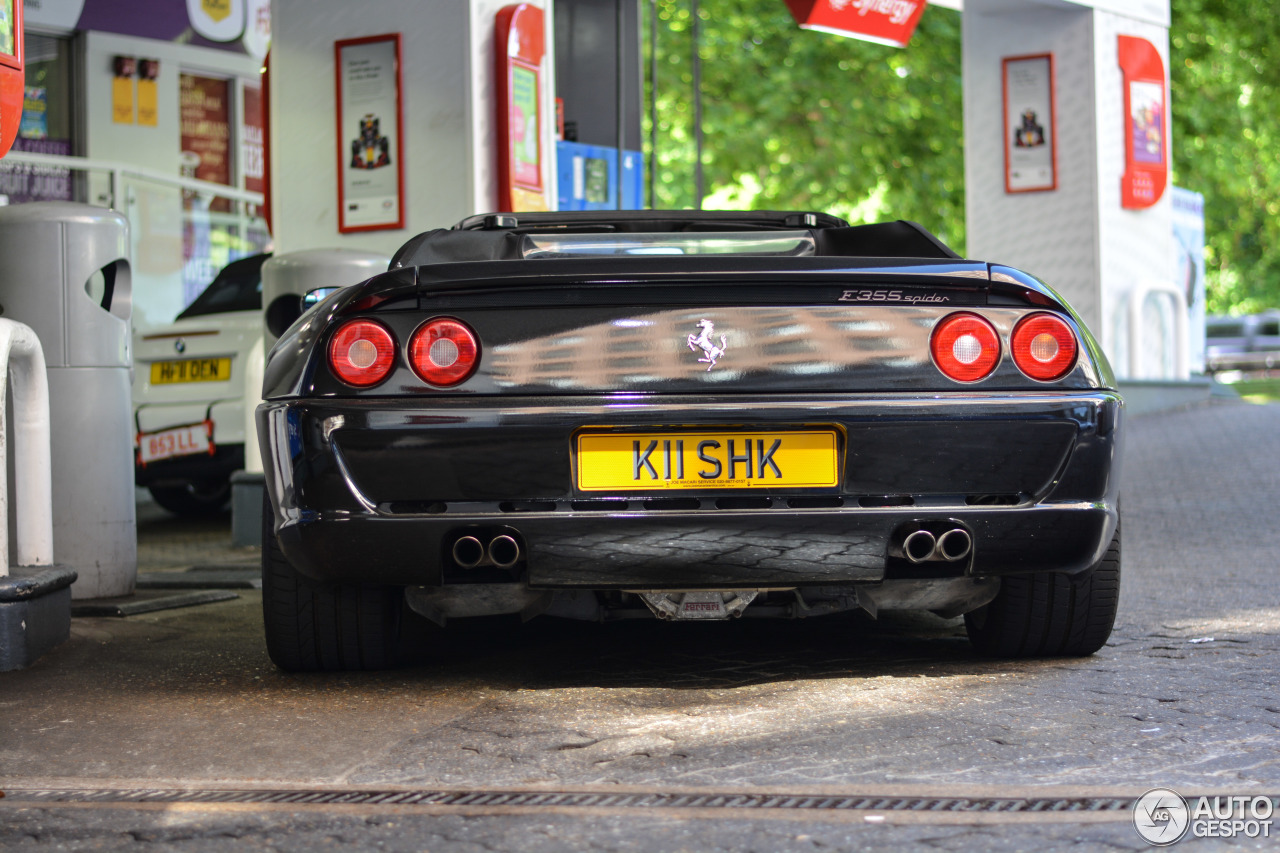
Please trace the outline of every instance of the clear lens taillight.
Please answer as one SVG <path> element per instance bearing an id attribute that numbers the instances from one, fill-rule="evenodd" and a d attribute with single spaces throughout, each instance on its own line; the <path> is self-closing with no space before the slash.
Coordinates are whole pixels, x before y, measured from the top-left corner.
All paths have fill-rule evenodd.
<path id="1" fill-rule="evenodd" d="M 392 370 L 395 360 L 395 342 L 390 332 L 381 324 L 367 320 L 353 320 L 341 326 L 332 337 L 328 350 L 329 364 L 333 373 L 344 383 L 358 387 L 369 387 L 382 381 Z"/>
<path id="2" fill-rule="evenodd" d="M 467 326 L 459 321 L 449 318 L 436 318 L 425 323 L 412 335 L 409 346 L 409 358 L 411 366 L 422 379 L 432 385 L 448 387 L 459 384 L 468 378 L 477 367 L 479 358 L 479 344 L 474 332 Z"/>
<path id="3" fill-rule="evenodd" d="M 948 316 L 936 325 L 930 339 L 931 354 L 936 365 L 943 374 L 957 382 L 974 382 L 985 378 L 993 371 L 999 360 L 1001 351 L 999 337 L 993 326 L 985 319 L 975 314 L 957 313 Z"/>
<path id="4" fill-rule="evenodd" d="M 1020 370 L 1030 378 L 1041 381 L 1053 381 L 1064 377 L 1075 366 L 1078 350 L 1075 334 L 1069 325 L 1058 316 L 1047 313 L 1037 313 L 1024 318 L 1015 326 L 1010 340 L 1013 359 Z"/>

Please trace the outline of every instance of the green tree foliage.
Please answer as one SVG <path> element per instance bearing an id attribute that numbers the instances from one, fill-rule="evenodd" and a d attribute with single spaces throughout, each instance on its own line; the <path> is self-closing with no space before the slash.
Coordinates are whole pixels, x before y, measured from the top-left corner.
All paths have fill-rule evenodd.
<path id="1" fill-rule="evenodd" d="M 702 0 L 700 7 L 704 149 L 704 208 L 823 210 L 858 222 L 901 217 L 921 222 L 959 251 L 964 244 L 963 147 L 960 16 L 952 10 L 929 6 L 910 45 L 902 50 L 798 28 L 782 0 Z M 695 203 L 691 14 L 689 0 L 659 0 L 658 78 L 657 207 L 694 207 Z"/>
<path id="2" fill-rule="evenodd" d="M 704 146 L 704 207 L 816 209 L 864 222 L 889 217 L 919 220 L 960 251 L 964 245 L 963 151 L 960 13 L 930 5 L 909 47 L 901 50 L 798 28 L 781 0 L 700 0 Z M 1280 42 L 1270 0 L 1173 0 L 1170 61 L 1174 182 L 1206 195 L 1209 310 L 1246 312 L 1280 304 Z M 690 0 L 659 0 L 657 198 L 658 207 L 695 207 Z"/>
<path id="3" fill-rule="evenodd" d="M 1245 313 L 1280 305 L 1280 101 L 1280 26 L 1276 24 L 1275 7 L 1269 0 L 1174 0 L 1172 5 L 1171 52 L 1171 109 L 1174 179 L 1180 185 L 1205 194 L 1206 203 L 1208 311 Z"/>

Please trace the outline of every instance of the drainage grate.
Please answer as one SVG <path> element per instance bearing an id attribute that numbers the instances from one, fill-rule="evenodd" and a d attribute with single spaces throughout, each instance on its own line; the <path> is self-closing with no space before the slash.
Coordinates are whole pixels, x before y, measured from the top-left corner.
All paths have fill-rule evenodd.
<path id="1" fill-rule="evenodd" d="M 700 793 L 696 794 L 496 791 L 258 790 L 104 789 L 46 789 L 9 789 L 5 794 L 10 803 L 195 804 L 381 805 L 428 806 L 602 808 L 711 809 L 926 812 L 933 813 L 986 813 L 1123 812 L 1133 807 L 1131 797 L 1027 798 L 836 796 L 783 794 Z"/>

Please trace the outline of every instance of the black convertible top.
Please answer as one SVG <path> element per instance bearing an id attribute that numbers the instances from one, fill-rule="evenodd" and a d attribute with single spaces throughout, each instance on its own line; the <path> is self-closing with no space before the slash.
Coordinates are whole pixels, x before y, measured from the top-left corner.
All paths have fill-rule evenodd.
<path id="1" fill-rule="evenodd" d="M 759 211 L 644 211 L 609 211 L 491 214 L 468 217 L 449 229 L 437 229 L 419 234 L 404 244 L 392 258 L 389 269 L 444 263 L 522 259 L 523 238 L 528 234 L 689 233 L 704 232 L 806 230 L 813 236 L 817 255 L 836 257 L 884 257 L 957 260 L 961 257 L 916 222 L 901 220 L 884 223 L 850 226 L 840 218 L 820 213 Z"/>

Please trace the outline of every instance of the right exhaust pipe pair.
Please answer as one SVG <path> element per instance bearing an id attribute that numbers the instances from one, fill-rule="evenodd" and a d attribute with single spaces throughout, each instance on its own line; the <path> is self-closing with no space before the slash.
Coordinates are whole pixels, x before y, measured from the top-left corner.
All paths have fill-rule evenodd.
<path id="1" fill-rule="evenodd" d="M 497 568 L 508 569 L 516 565 L 521 555 L 521 549 L 516 539 L 509 534 L 500 534 L 490 539 L 486 546 L 479 538 L 469 535 L 459 537 L 452 546 L 452 556 L 455 563 L 463 569 L 472 569 L 487 561 Z"/>
<path id="2" fill-rule="evenodd" d="M 969 555 L 972 549 L 972 540 L 968 531 L 958 527 L 946 531 L 936 536 L 932 532 L 923 529 L 917 530 L 906 536 L 903 542 L 903 553 L 911 563 L 920 563 L 930 560 L 940 560 L 951 562 L 962 560 Z"/>

